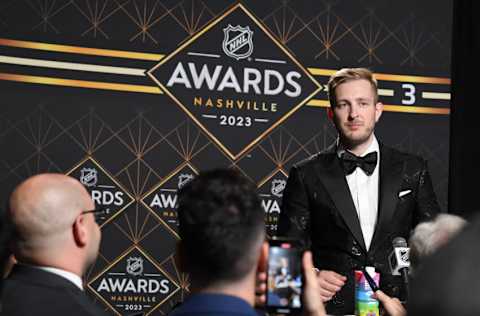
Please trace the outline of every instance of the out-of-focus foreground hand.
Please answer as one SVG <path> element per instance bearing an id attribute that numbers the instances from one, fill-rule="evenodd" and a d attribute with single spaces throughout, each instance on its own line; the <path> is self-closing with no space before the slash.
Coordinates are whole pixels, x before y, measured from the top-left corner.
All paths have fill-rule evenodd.
<path id="1" fill-rule="evenodd" d="M 312 260 L 312 255 L 310 251 L 305 251 L 303 258 L 303 266 L 305 281 L 303 296 L 303 316 L 325 316 L 326 312 L 324 307 L 318 278 L 317 273 Z"/>
<path id="2" fill-rule="evenodd" d="M 332 298 L 344 285 L 347 279 L 346 277 L 337 273 L 333 271 L 327 270 L 317 270 L 317 279 L 319 284 L 321 297 L 323 302 L 326 302 L 332 299 Z"/>
<path id="3" fill-rule="evenodd" d="M 257 275 L 256 285 L 255 292 L 255 306 L 258 307 L 262 307 L 265 305 L 266 301 L 266 291 L 267 287 L 266 284 L 267 276 L 266 272 L 258 272 Z"/>
<path id="4" fill-rule="evenodd" d="M 406 316 L 406 311 L 402 304 L 397 298 L 393 297 L 393 298 L 389 296 L 380 290 L 379 290 L 375 292 L 374 297 L 379 300 L 379 301 L 383 306 L 388 315 L 393 316 Z"/>

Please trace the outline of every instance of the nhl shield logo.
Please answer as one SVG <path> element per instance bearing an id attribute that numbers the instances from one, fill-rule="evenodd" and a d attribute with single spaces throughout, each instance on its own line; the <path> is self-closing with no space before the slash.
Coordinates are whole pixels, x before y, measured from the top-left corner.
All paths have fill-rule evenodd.
<path id="1" fill-rule="evenodd" d="M 253 31 L 250 30 L 249 26 L 243 27 L 238 25 L 234 27 L 230 24 L 225 28 L 223 29 L 224 35 L 224 39 L 222 45 L 223 50 L 227 56 L 234 58 L 237 60 L 248 58 L 252 54 L 253 50 L 253 40 L 252 42 Z"/>
<path id="2" fill-rule="evenodd" d="M 409 253 L 408 249 L 404 249 L 406 250 L 401 250 L 400 253 L 400 257 L 402 261 L 406 264 L 410 263 L 409 262 Z"/>
<path id="3" fill-rule="evenodd" d="M 127 259 L 127 263 L 126 272 L 131 275 L 136 276 L 141 275 L 143 272 L 143 259 L 140 257 L 131 257 Z"/>
<path id="4" fill-rule="evenodd" d="M 178 180 L 178 189 L 180 189 L 195 177 L 194 176 L 193 174 L 183 174 L 183 173 L 179 175 Z"/>
<path id="5" fill-rule="evenodd" d="M 286 184 L 286 180 L 276 179 L 272 181 L 272 185 L 271 192 L 274 196 L 276 196 L 280 198 L 283 196 L 283 191 L 285 188 Z"/>
<path id="6" fill-rule="evenodd" d="M 82 184 L 88 187 L 92 187 L 96 185 L 98 180 L 98 174 L 96 169 L 94 168 L 82 168 L 81 171 L 80 179 L 79 179 Z"/>

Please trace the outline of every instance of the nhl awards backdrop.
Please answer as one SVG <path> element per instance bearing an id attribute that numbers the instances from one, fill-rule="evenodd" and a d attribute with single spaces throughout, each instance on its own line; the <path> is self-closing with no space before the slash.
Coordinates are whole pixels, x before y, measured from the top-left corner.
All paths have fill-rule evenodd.
<path id="1" fill-rule="evenodd" d="M 1 198 L 4 203 L 11 189 L 28 176 L 42 172 L 56 172 L 68 174 L 80 180 L 89 191 L 97 206 L 109 209 L 101 225 L 103 236 L 99 257 L 84 279 L 89 293 L 106 311 L 119 315 L 137 313 L 164 315 L 189 292 L 189 278 L 179 271 L 174 262 L 174 246 L 179 237 L 177 230 L 177 191 L 203 169 L 226 167 L 238 169 L 258 186 L 269 235 L 275 234 L 283 190 L 291 165 L 323 149 L 335 141 L 336 135 L 326 114 L 328 77 L 340 67 L 368 67 L 374 71 L 379 82 L 379 95 L 386 108 L 376 133 L 381 141 L 402 150 L 421 155 L 428 160 L 436 192 L 442 206 L 446 210 L 449 133 L 451 3 L 447 1 L 400 1 L 370 0 L 358 1 L 268 0 L 264 1 L 190 0 L 179 1 L 141 0 L 3 0 L 0 4 L 0 144 L 2 151 L 0 159 Z"/>

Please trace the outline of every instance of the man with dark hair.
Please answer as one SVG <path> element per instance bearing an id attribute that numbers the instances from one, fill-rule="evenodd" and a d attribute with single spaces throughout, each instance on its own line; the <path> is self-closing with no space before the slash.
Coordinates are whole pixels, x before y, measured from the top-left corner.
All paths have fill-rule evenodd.
<path id="1" fill-rule="evenodd" d="M 237 172 L 232 170 L 214 170 L 199 175 L 180 190 L 178 212 L 180 241 L 177 247 L 176 259 L 181 270 L 189 274 L 191 283 L 190 289 L 192 294 L 182 305 L 173 311 L 171 315 L 178 316 L 203 314 L 208 315 L 257 315 L 253 307 L 255 299 L 255 280 L 258 271 L 265 271 L 268 250 L 265 238 L 264 213 L 257 195 L 255 186 L 248 180 Z M 310 253 L 306 253 L 303 259 L 306 280 L 304 300 L 305 315 L 313 316 L 324 315 L 323 305 L 319 296 L 319 290 Z"/>
<path id="2" fill-rule="evenodd" d="M 18 261 L 5 281 L 1 299 L 2 303 L 1 315 L 9 316 L 24 315 L 55 315 L 84 316 L 105 315 L 103 311 L 89 300 L 83 291 L 82 277 L 98 255 L 101 233 L 95 218 L 94 204 L 88 192 L 78 180 L 61 174 L 41 174 L 30 177 L 19 185 L 10 196 L 7 219 L 12 231 L 11 241 L 12 251 Z"/>
<path id="3" fill-rule="evenodd" d="M 383 104 L 378 101 L 377 83 L 370 71 L 364 68 L 345 68 L 332 75 L 328 84 L 330 103 L 329 113 L 338 133 L 338 140 L 329 148 L 293 166 L 291 170 L 284 193 L 278 235 L 303 238 L 312 250 L 316 267 L 320 269 L 319 276 L 322 299 L 327 303 L 327 311 L 331 314 L 352 314 L 354 310 L 354 271 L 366 266 L 373 266 L 380 275 L 380 288 L 390 296 L 399 296 L 402 285 L 401 278 L 391 276 L 387 259 L 392 249 L 392 240 L 396 237 L 408 238 L 411 230 L 417 223 L 432 218 L 440 211 L 433 189 L 425 160 L 417 156 L 397 151 L 378 142 L 374 134 L 375 125 L 382 115 Z"/>

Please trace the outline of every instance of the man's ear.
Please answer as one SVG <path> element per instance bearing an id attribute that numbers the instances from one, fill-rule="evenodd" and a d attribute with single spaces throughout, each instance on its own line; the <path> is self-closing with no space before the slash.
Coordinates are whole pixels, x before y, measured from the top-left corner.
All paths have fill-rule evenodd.
<path id="1" fill-rule="evenodd" d="M 85 216 L 77 216 L 74 223 L 73 224 L 72 228 L 72 232 L 74 240 L 78 247 L 83 247 L 87 244 L 88 236 Z"/>
<path id="2" fill-rule="evenodd" d="M 379 102 L 377 102 L 375 106 L 375 122 L 378 122 L 383 112 L 384 107 L 383 103 Z"/>
<path id="3" fill-rule="evenodd" d="M 175 260 L 176 265 L 179 269 L 182 272 L 186 273 L 186 264 L 185 249 L 184 249 L 182 241 L 181 240 L 176 243 Z"/>
<path id="4" fill-rule="evenodd" d="M 257 272 L 266 272 L 267 268 L 268 256 L 268 251 L 269 247 L 267 242 L 263 242 L 263 243 L 260 250 L 260 254 L 257 267 Z"/>
<path id="5" fill-rule="evenodd" d="M 334 113 L 333 115 L 333 110 L 331 106 L 327 108 L 327 117 L 332 121 L 333 121 L 333 117 Z"/>

